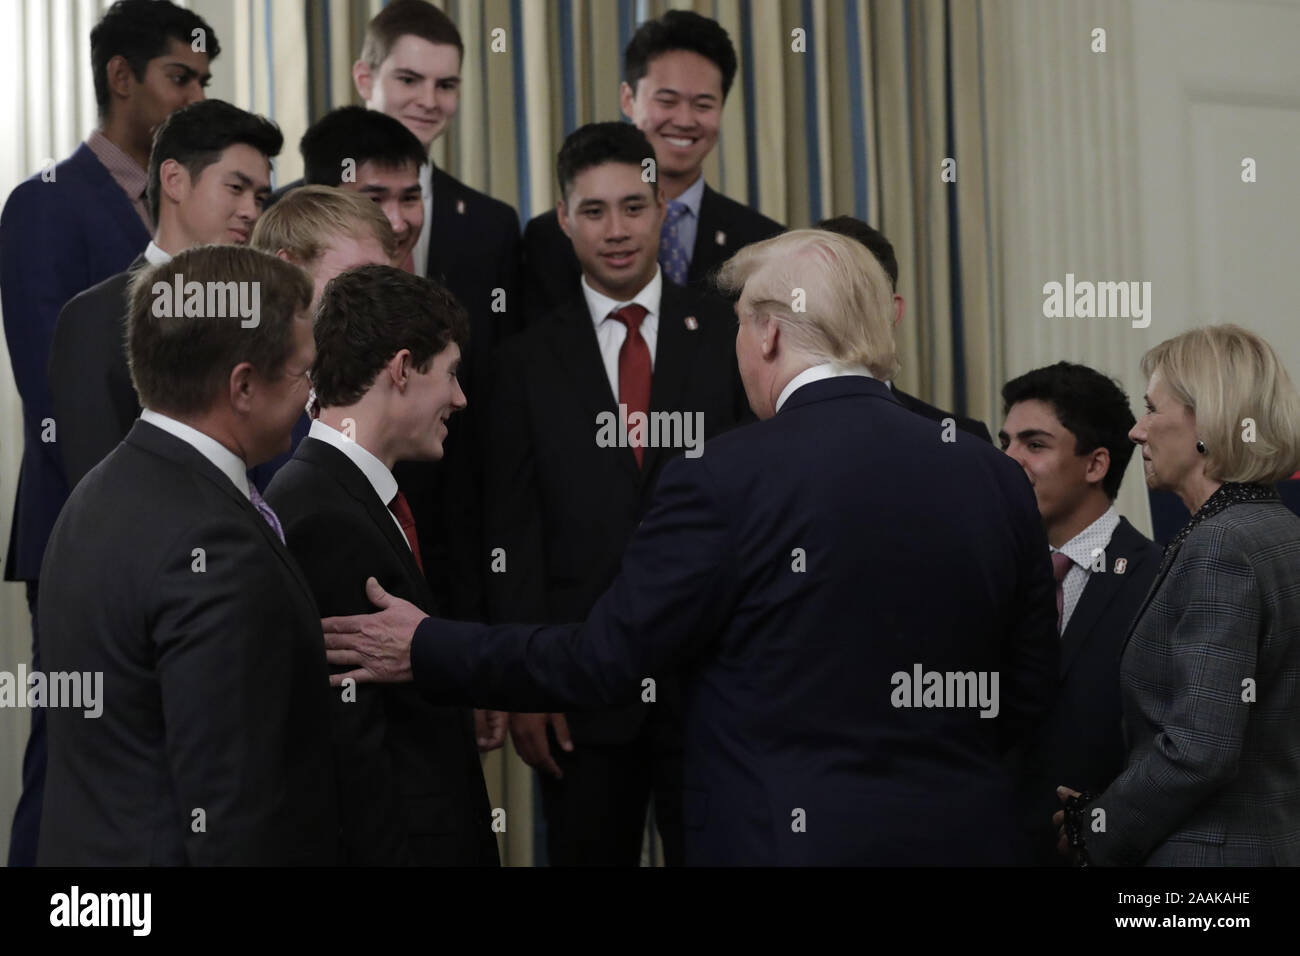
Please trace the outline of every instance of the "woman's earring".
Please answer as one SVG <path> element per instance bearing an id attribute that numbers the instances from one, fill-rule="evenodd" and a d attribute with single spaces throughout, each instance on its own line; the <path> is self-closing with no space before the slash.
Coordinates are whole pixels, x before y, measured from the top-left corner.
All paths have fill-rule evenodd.
<path id="1" fill-rule="evenodd" d="M 1196 449 L 1199 454 L 1204 455 L 1207 453 L 1207 449 L 1205 443 L 1199 439 L 1196 443 Z"/>

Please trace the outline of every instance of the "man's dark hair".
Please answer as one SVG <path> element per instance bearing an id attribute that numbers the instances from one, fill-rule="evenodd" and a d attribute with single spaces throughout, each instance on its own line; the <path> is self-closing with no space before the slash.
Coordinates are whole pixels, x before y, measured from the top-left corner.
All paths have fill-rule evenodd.
<path id="1" fill-rule="evenodd" d="M 392 0 L 367 25 L 360 58 L 374 70 L 379 67 L 402 36 L 413 35 L 432 43 L 455 46 L 463 62 L 464 48 L 461 36 L 453 21 L 443 12 L 424 0 Z"/>
<path id="2" fill-rule="evenodd" d="M 168 262 L 140 270 L 131 281 L 127 337 L 129 370 L 142 406 L 164 413 L 188 415 L 207 411 L 228 382 L 231 371 L 242 362 L 251 363 L 261 377 L 269 379 L 281 374 L 294 346 L 292 320 L 307 313 L 314 292 L 312 280 L 301 268 L 266 253 L 238 245 L 205 245 L 183 251 Z M 183 284 L 199 282 L 205 290 L 203 315 L 188 315 L 173 301 L 171 310 L 156 310 L 155 283 L 165 284 L 170 295 L 178 274 Z M 228 296 L 241 284 L 257 291 L 257 324 L 246 328 Z M 208 314 L 208 303 L 215 303 L 219 312 Z"/>
<path id="3" fill-rule="evenodd" d="M 655 159 L 655 153 L 644 133 L 634 125 L 622 122 L 600 122 L 587 124 L 573 131 L 565 140 L 557 156 L 557 177 L 562 197 L 567 198 L 568 191 L 579 174 L 587 169 L 610 162 L 623 163 L 644 169 L 644 159 Z M 650 182 L 653 192 L 658 193 L 657 177 Z"/>
<path id="4" fill-rule="evenodd" d="M 865 246 L 875 257 L 889 277 L 891 289 L 897 290 L 898 265 L 893 246 L 883 234 L 863 221 L 850 216 L 844 215 L 823 220 L 817 223 L 814 228 L 837 233 L 856 240 Z"/>
<path id="5" fill-rule="evenodd" d="M 310 377 L 321 407 L 336 407 L 354 404 L 371 388 L 382 369 L 399 350 L 409 349 L 413 366 L 423 374 L 435 358 L 454 341 L 463 351 L 468 344 L 469 322 L 465 311 L 441 282 L 388 266 L 368 265 L 342 273 L 326 285 L 317 308 L 314 328 L 317 353 Z"/>
<path id="6" fill-rule="evenodd" d="M 1006 383 L 1002 389 L 1005 415 L 1013 405 L 1024 401 L 1039 400 L 1051 406 L 1061 425 L 1075 436 L 1075 455 L 1085 455 L 1104 446 L 1110 454 L 1110 467 L 1102 483 L 1105 494 L 1112 502 L 1116 497 L 1135 446 L 1127 435 L 1135 423 L 1128 397 L 1116 381 L 1087 366 L 1062 361 L 1053 365 L 1032 370 Z"/>
<path id="7" fill-rule="evenodd" d="M 211 61 L 220 54 L 220 45 L 214 31 L 199 15 L 165 0 L 117 0 L 91 30 L 90 39 L 92 72 L 98 112 L 101 119 L 107 117 L 111 100 L 107 75 L 107 64 L 118 54 L 125 58 L 137 80 L 143 81 L 149 60 L 165 55 L 172 40 L 191 46 L 194 41 L 193 30 L 203 30 L 205 51 Z"/>
<path id="8" fill-rule="evenodd" d="M 275 124 L 262 116 L 245 111 L 221 100 L 202 100 L 175 111 L 166 118 L 155 133 L 148 171 L 148 202 L 154 222 L 158 223 L 161 194 L 161 166 L 168 158 L 177 161 L 187 170 L 192 182 L 196 182 L 203 170 L 217 162 L 228 147 L 238 144 L 249 145 L 271 160 L 278 155 L 283 145 L 283 135 Z"/>
<path id="9" fill-rule="evenodd" d="M 639 80 L 645 77 L 651 61 L 665 53 L 681 50 L 695 53 L 709 60 L 717 66 L 722 75 L 723 99 L 728 95 L 737 71 L 737 57 L 729 36 L 718 22 L 690 11 L 670 10 L 658 19 L 646 21 L 637 29 L 624 52 L 624 78 L 635 94 Z"/>
<path id="10" fill-rule="evenodd" d="M 310 185 L 339 186 L 342 181 L 344 160 L 352 160 L 357 168 L 369 161 L 387 169 L 396 169 L 412 162 L 417 169 L 427 160 L 424 148 L 417 137 L 399 121 L 381 112 L 358 106 L 345 106 L 329 112 L 309 128 L 300 139 L 299 149 L 304 161 L 304 183 Z"/>

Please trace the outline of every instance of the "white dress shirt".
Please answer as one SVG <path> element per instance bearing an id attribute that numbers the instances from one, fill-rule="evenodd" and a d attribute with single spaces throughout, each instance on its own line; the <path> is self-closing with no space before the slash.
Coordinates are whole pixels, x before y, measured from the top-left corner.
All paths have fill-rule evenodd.
<path id="1" fill-rule="evenodd" d="M 618 359 L 619 352 L 627 336 L 627 326 L 619 320 L 610 318 L 610 314 L 623 306 L 635 303 L 643 306 L 648 311 L 638 329 L 648 348 L 653 372 L 657 340 L 657 332 L 663 280 L 661 271 L 657 266 L 653 278 L 630 301 L 618 302 L 594 290 L 588 283 L 585 274 L 581 281 L 582 289 L 596 333 L 602 359 L 613 396 L 619 396 Z"/>
<path id="2" fill-rule="evenodd" d="M 307 437 L 322 441 L 340 450 L 363 474 L 383 504 L 388 507 L 399 492 L 398 484 L 391 472 L 383 462 L 355 441 L 336 429 L 317 419 L 312 421 Z M 400 522 L 389 507 L 389 513 L 398 529 L 400 537 L 411 547 Z"/>
<path id="3" fill-rule="evenodd" d="M 432 217 L 432 162 L 426 162 L 420 167 L 419 176 L 424 216 L 419 238 L 413 250 L 415 273 L 422 277 L 427 277 Z"/>
<path id="4" fill-rule="evenodd" d="M 143 409 L 139 419 L 155 426 L 192 446 L 230 479 L 246 498 L 251 500 L 246 463 L 214 438 L 188 425 L 150 409 Z"/>
<path id="5" fill-rule="evenodd" d="M 812 366 L 795 376 L 780 393 L 774 411 L 779 412 L 786 401 L 796 390 L 805 385 L 830 378 L 854 375 L 874 378 L 870 371 L 861 366 L 844 366 L 837 363 L 825 363 Z"/>
<path id="6" fill-rule="evenodd" d="M 1107 548 L 1120 519 L 1113 506 L 1101 514 L 1095 521 L 1060 548 L 1049 548 L 1052 553 L 1064 553 L 1073 560 L 1062 582 L 1063 606 L 1061 633 L 1064 634 L 1071 616 L 1090 578 L 1094 561 L 1093 551 Z M 1112 573 L 1113 563 L 1107 556 L 1106 573 Z"/>
<path id="7" fill-rule="evenodd" d="M 157 246 L 155 242 L 151 240 L 144 251 L 144 255 L 148 264 L 154 266 L 169 262 L 173 257 Z"/>

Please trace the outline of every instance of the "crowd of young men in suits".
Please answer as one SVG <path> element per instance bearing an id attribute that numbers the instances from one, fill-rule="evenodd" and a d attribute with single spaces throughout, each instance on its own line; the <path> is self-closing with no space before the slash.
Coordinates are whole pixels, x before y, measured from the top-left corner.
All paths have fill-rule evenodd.
<path id="1" fill-rule="evenodd" d="M 454 23 L 423 0 L 394 0 L 371 22 L 353 77 L 364 105 L 326 114 L 301 139 L 305 178 L 270 197 L 271 165 L 283 142 L 273 123 L 201 94 L 220 44 L 202 19 L 163 0 L 120 0 L 91 34 L 101 126 L 45 183 L 38 174 L 13 191 L 0 222 L 0 277 L 9 350 L 24 405 L 25 447 L 5 579 L 27 581 L 36 668 L 105 671 L 110 718 L 91 732 L 69 712 L 51 711 L 47 754 L 44 711 L 35 710 L 10 854 L 11 863 L 497 863 L 478 752 L 502 745 L 507 724 L 518 753 L 539 772 L 552 863 L 635 864 L 649 805 L 671 865 L 683 861 L 683 705 L 680 681 L 666 674 L 652 700 L 587 713 L 517 713 L 438 706 L 410 687 L 327 689 L 318 618 L 367 611 L 366 577 L 429 613 L 471 621 L 562 623 L 584 619 L 612 580 L 674 448 L 596 442 L 597 417 L 702 412 L 706 439 L 753 419 L 737 365 L 732 309 L 706 280 L 739 250 L 784 228 L 708 187 L 702 175 L 738 65 L 730 39 L 713 20 L 678 11 L 642 25 L 626 49 L 620 105 L 631 123 L 591 123 L 568 136 L 557 158 L 558 206 L 520 228 L 516 211 L 432 166 L 427 149 L 454 118 L 465 50 Z M 1130 452 L 1118 388 L 1097 372 L 1063 364 L 1007 384 L 1003 444 L 1034 485 L 1056 568 L 1062 655 L 1059 701 L 1039 735 L 1006 758 L 1023 789 L 1026 845 L 1045 824 L 1043 781 L 1103 787 L 1120 769 L 1115 646 L 1153 571 L 1152 546 L 1110 508 Z M 261 282 L 262 326 L 240 337 L 186 321 L 169 328 L 150 312 L 148 279 L 179 273 L 192 280 Z M 862 242 L 896 285 L 899 267 L 888 240 L 864 224 L 844 216 L 818 225 Z M 988 429 L 906 395 L 885 380 L 886 400 L 984 443 Z M 207 31 L 206 53 L 191 50 L 192 30 Z"/>

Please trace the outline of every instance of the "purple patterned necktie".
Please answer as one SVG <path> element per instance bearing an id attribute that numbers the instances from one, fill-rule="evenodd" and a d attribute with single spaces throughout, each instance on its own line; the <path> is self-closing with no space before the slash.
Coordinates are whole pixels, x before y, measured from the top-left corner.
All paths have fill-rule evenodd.
<path id="1" fill-rule="evenodd" d="M 280 522 L 273 510 L 263 498 L 256 487 L 250 482 L 249 486 L 251 502 L 275 532 L 283 544 L 285 540 Z"/>
<path id="2" fill-rule="evenodd" d="M 659 252 L 659 262 L 668 279 L 678 285 L 686 285 L 689 268 L 688 254 L 680 238 L 677 226 L 681 219 L 689 213 L 689 207 L 682 203 L 670 199 L 661 232 Z"/>

